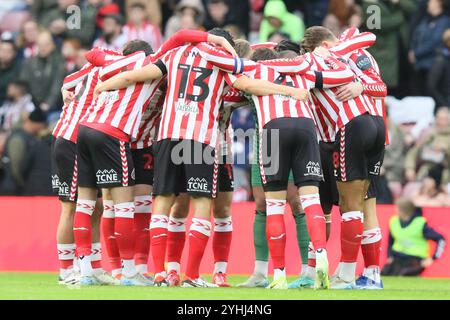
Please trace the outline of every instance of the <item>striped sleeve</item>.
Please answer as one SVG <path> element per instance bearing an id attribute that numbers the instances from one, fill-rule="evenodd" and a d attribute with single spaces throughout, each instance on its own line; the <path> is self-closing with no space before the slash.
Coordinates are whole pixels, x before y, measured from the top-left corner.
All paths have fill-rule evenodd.
<path id="1" fill-rule="evenodd" d="M 314 81 L 314 87 L 319 89 L 326 88 L 330 88 L 346 84 L 351 82 L 354 80 L 355 76 L 353 72 L 350 67 L 334 58 L 328 57 L 326 60 L 331 67 L 331 70 L 320 71 L 307 71 L 306 78 L 310 81 Z"/>
<path id="2" fill-rule="evenodd" d="M 363 32 L 363 33 L 356 35 L 351 38 L 345 40 L 336 46 L 330 49 L 330 51 L 337 55 L 344 56 L 350 54 L 356 50 L 361 49 L 365 49 L 371 47 L 376 41 L 376 37 L 374 33 L 368 32 Z"/>
<path id="3" fill-rule="evenodd" d="M 110 63 L 103 67 L 99 73 L 99 77 L 101 81 L 104 81 L 112 77 L 120 72 L 127 66 L 132 63 L 142 59 L 145 59 L 146 56 L 144 52 L 140 51 L 139 51 L 121 58 Z"/>
<path id="4" fill-rule="evenodd" d="M 270 68 L 272 68 L 281 73 L 288 74 L 302 74 L 310 70 L 311 66 L 311 61 L 308 54 L 307 55 L 299 56 L 295 58 L 291 59 L 277 59 L 262 61 L 257 62 Z"/>
<path id="5" fill-rule="evenodd" d="M 102 66 L 108 61 L 114 60 L 118 59 L 122 57 L 121 53 L 110 49 L 99 47 L 95 47 L 89 51 L 85 53 L 85 57 L 87 60 L 89 62 L 95 66 Z"/>
<path id="6" fill-rule="evenodd" d="M 79 70 L 65 77 L 62 88 L 69 91 L 74 91 L 77 84 L 84 80 L 85 78 L 94 67 L 91 63 L 87 63 Z"/>
<path id="7" fill-rule="evenodd" d="M 170 50 L 183 45 L 187 43 L 194 43 L 207 42 L 208 38 L 208 33 L 203 31 L 191 30 L 185 29 L 178 31 L 165 42 L 152 56 L 155 60 L 159 59 L 163 55 Z"/>
<path id="8" fill-rule="evenodd" d="M 245 60 L 241 58 L 236 58 L 232 56 L 226 52 L 218 48 L 203 42 L 197 45 L 196 47 L 199 51 L 200 55 L 206 60 L 222 70 L 234 74 L 238 74 L 256 69 L 256 65 L 253 61 Z"/>
<path id="9" fill-rule="evenodd" d="M 276 47 L 277 45 L 277 43 L 275 42 L 262 42 L 264 43 L 251 44 L 250 46 L 252 50 L 255 50 L 261 48 L 267 48 L 272 49 Z"/>

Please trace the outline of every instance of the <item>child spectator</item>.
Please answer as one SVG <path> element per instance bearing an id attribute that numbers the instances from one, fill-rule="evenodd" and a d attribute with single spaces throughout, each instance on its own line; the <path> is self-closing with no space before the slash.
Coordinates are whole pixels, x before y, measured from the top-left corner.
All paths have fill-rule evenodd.
<path id="1" fill-rule="evenodd" d="M 388 260 L 382 271 L 382 275 L 405 276 L 415 276 L 419 275 L 437 259 L 442 255 L 445 244 L 445 240 L 443 236 L 428 226 L 426 219 L 422 216 L 422 212 L 420 208 L 416 208 L 412 202 L 406 199 L 402 198 L 397 201 L 397 209 L 398 215 L 393 216 L 390 221 L 390 232 L 388 250 Z M 434 254 L 430 258 L 428 240 L 431 240 L 437 243 Z"/>
<path id="2" fill-rule="evenodd" d="M 202 25 L 204 21 L 205 13 L 203 5 L 200 0 L 181 0 L 175 8 L 175 12 L 169 19 L 166 25 L 165 32 L 165 38 L 167 39 L 173 35 L 173 34 L 182 29 L 188 29 L 199 30 L 203 29 Z"/>
<path id="3" fill-rule="evenodd" d="M 128 22 L 123 28 L 123 32 L 127 39 L 127 41 L 138 39 L 143 40 L 150 44 L 152 48 L 156 51 L 160 47 L 162 43 L 162 38 L 161 33 L 158 26 L 151 24 L 148 20 L 146 14 L 146 6 L 140 3 L 136 3 L 129 6 Z"/>

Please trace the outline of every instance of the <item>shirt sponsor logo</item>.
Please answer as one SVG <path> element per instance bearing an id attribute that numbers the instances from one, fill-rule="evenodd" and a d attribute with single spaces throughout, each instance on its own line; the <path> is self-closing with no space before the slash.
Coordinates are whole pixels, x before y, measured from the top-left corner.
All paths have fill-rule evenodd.
<path id="1" fill-rule="evenodd" d="M 116 171 L 112 169 L 110 170 L 104 169 L 106 170 L 98 170 L 96 174 L 97 182 L 98 184 L 102 184 L 119 182 L 118 175 Z"/>
<path id="2" fill-rule="evenodd" d="M 321 168 L 319 163 L 317 162 L 309 161 L 307 165 L 306 166 L 306 171 L 305 176 L 315 176 L 322 177 Z"/>
<path id="3" fill-rule="evenodd" d="M 113 102 L 118 100 L 119 98 L 119 91 L 117 90 L 115 91 L 113 91 L 107 92 L 107 94 L 105 98 L 108 102 Z"/>
<path id="4" fill-rule="evenodd" d="M 182 100 L 180 102 L 180 100 L 176 102 L 175 106 L 175 110 L 176 112 L 180 112 L 188 114 L 191 113 L 195 114 L 199 113 L 199 109 L 197 105 L 195 104 L 189 104 L 184 102 L 186 101 Z"/>
<path id="5" fill-rule="evenodd" d="M 208 183 L 205 178 L 190 178 L 187 183 L 187 191 L 196 192 L 201 192 L 208 193 Z"/>

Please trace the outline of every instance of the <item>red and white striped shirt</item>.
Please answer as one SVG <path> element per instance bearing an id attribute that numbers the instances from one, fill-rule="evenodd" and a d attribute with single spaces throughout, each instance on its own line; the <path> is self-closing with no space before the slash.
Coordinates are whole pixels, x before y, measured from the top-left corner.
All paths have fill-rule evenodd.
<path id="1" fill-rule="evenodd" d="M 384 116 L 384 99 L 387 95 L 387 87 L 381 77 L 380 70 L 376 61 L 372 55 L 366 50 L 361 48 L 352 51 L 348 54 L 344 56 L 346 59 L 350 67 L 361 82 L 364 89 L 363 93 L 371 97 L 374 101 L 374 107 L 369 109 L 369 114 L 377 116 Z M 349 28 L 339 37 L 340 41 L 353 41 L 367 33 L 361 33 L 360 35 L 358 28 Z"/>
<path id="2" fill-rule="evenodd" d="M 154 142 L 156 138 L 157 128 L 159 124 L 161 116 L 162 109 L 165 97 L 164 92 L 158 89 L 151 99 L 148 106 L 143 113 L 136 138 L 131 141 L 131 149 L 141 149 L 150 147 Z"/>
<path id="3" fill-rule="evenodd" d="M 99 71 L 102 66 L 96 66 L 90 63 L 88 63 L 79 70 L 67 76 L 64 80 L 62 88 L 69 91 L 73 91 L 75 95 L 74 101 L 64 105 L 59 119 L 53 131 L 53 135 L 76 143 L 79 123 L 82 118 L 86 115 L 93 101 L 93 96 L 94 90 L 99 80 Z M 103 56 L 101 63 L 108 63 L 121 57 L 118 53 L 102 49 L 103 48 L 95 48 L 86 54 L 89 56 Z"/>
<path id="4" fill-rule="evenodd" d="M 146 41 L 154 49 L 152 50 L 157 50 L 161 46 L 162 42 L 162 38 L 161 33 L 158 27 L 148 22 L 144 22 L 143 26 L 139 27 L 135 26 L 130 23 L 126 24 L 123 28 L 122 31 L 128 41 L 137 39 Z"/>
<path id="5" fill-rule="evenodd" d="M 82 124 L 103 132 L 115 137 L 120 140 L 129 140 L 129 138 L 136 138 L 138 133 L 142 115 L 150 100 L 158 88 L 162 80 L 158 79 L 134 84 L 122 89 L 111 91 L 101 93 L 95 104 L 92 105 L 88 113 L 82 121 Z M 102 68 L 100 72 L 100 77 L 102 81 L 117 73 L 117 71 L 138 69 L 153 62 L 152 56 L 146 57 L 144 52 L 136 52 L 112 63 Z"/>
<path id="6" fill-rule="evenodd" d="M 369 109 L 369 114 L 376 116 L 380 116 L 384 118 L 386 124 L 386 115 L 385 98 L 387 95 L 387 87 L 381 77 L 380 69 L 374 57 L 365 49 L 358 49 L 353 51 L 346 57 L 349 65 L 362 84 L 364 89 L 363 93 L 369 96 L 374 102 L 373 107 Z M 351 41 L 361 35 L 357 28 L 348 28 L 339 38 L 340 41 Z M 386 129 L 386 144 L 389 143 L 388 133 Z"/>
<path id="7" fill-rule="evenodd" d="M 160 60 L 163 73 L 167 73 L 168 88 L 161 118 L 161 123 L 158 133 L 158 141 L 165 139 L 188 139 L 193 140 L 216 147 L 217 138 L 219 109 L 222 103 L 225 84 L 231 85 L 234 80 L 225 70 L 236 73 L 244 71 L 245 66 L 242 59 L 234 58 L 223 51 L 205 43 L 201 43 L 195 46 L 186 45 L 170 51 Z"/>
<path id="8" fill-rule="evenodd" d="M 278 84 L 287 85 L 308 90 L 319 86 L 322 88 L 330 88 L 351 82 L 354 78 L 352 71 L 344 64 L 335 59 L 331 58 L 327 59 L 328 69 L 317 72 L 307 71 L 312 65 L 312 54 L 307 54 L 306 56 L 290 60 L 290 70 L 288 70 L 288 65 L 284 59 L 277 59 L 265 61 L 260 61 L 256 69 L 250 73 L 245 73 L 250 77 L 261 79 Z M 258 122 L 260 130 L 270 121 L 278 118 L 289 117 L 298 117 L 314 119 L 313 108 L 310 101 L 306 102 L 300 101 L 281 95 L 269 95 L 267 96 L 252 96 L 258 116 Z M 283 74 L 279 71 L 289 71 L 289 73 Z M 299 64 L 297 66 L 294 61 Z"/>

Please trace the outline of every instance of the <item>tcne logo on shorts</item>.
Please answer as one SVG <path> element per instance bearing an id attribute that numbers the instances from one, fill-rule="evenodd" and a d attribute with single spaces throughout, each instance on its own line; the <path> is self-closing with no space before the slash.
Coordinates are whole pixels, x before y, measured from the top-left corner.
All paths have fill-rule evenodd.
<path id="1" fill-rule="evenodd" d="M 96 174 L 97 182 L 97 183 L 101 184 L 108 183 L 112 183 L 119 182 L 118 175 L 116 171 L 112 169 L 110 170 L 104 169 L 106 170 L 98 170 Z"/>
<path id="2" fill-rule="evenodd" d="M 52 182 L 52 188 L 55 189 L 59 188 L 60 182 L 58 175 L 57 176 L 56 174 L 51 176 Z"/>
<path id="3" fill-rule="evenodd" d="M 187 191 L 199 192 L 203 192 L 207 193 L 208 191 L 208 183 L 205 178 L 191 178 L 188 180 Z"/>
<path id="4" fill-rule="evenodd" d="M 61 196 L 69 196 L 70 192 L 69 191 L 69 187 L 67 183 L 63 182 L 63 183 L 59 185 L 58 190 L 58 195 Z"/>
<path id="5" fill-rule="evenodd" d="M 306 166 L 306 171 L 305 176 L 322 176 L 321 172 L 321 168 L 319 163 L 317 162 L 309 161 L 307 165 Z"/>

